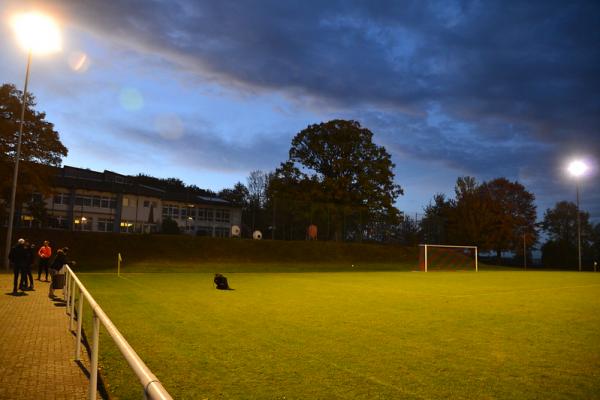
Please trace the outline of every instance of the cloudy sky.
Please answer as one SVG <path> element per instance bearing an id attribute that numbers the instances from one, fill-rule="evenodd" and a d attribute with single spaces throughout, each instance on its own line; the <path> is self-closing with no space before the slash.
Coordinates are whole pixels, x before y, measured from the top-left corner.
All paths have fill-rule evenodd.
<path id="1" fill-rule="evenodd" d="M 592 164 L 592 173 L 582 181 L 582 207 L 600 221 L 600 5 L 597 1 L 410 1 L 258 0 L 230 1 L 154 0 L 102 1 L 84 0 L 35 2 L 5 0 L 1 1 L 0 81 L 23 87 L 26 56 L 13 37 L 8 18 L 19 10 L 44 9 L 57 17 L 64 33 L 61 53 L 33 58 L 30 88 L 49 121 L 54 123 L 70 153 L 63 164 L 98 170 L 181 178 L 184 182 L 217 191 L 246 179 L 251 169 L 272 170 L 286 159 L 292 137 L 308 125 L 338 118 L 358 120 L 375 134 L 375 141 L 389 150 L 395 163 L 396 180 L 406 192 L 396 205 L 409 214 L 420 212 L 436 192 L 452 194 L 457 176 L 471 175 L 482 181 L 502 176 L 519 181 L 536 195 L 540 215 L 558 200 L 575 200 L 575 184 L 563 172 L 570 157 L 584 157 Z"/>

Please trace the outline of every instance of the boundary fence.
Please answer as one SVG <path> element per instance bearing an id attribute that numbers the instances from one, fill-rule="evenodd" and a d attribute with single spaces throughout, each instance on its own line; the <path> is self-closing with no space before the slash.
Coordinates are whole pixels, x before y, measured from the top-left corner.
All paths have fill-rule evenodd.
<path id="1" fill-rule="evenodd" d="M 88 390 L 88 400 L 96 400 L 97 392 L 99 337 L 100 323 L 104 326 L 132 370 L 138 378 L 143 388 L 144 399 L 157 400 L 172 400 L 172 398 L 156 377 L 137 354 L 87 290 L 73 271 L 67 265 L 64 292 L 66 304 L 66 312 L 69 317 L 69 330 L 73 332 L 75 305 L 77 301 L 77 324 L 76 337 L 75 360 L 80 362 L 81 358 L 82 330 L 83 300 L 86 299 L 92 310 L 92 327 L 90 364 L 90 380 Z"/>

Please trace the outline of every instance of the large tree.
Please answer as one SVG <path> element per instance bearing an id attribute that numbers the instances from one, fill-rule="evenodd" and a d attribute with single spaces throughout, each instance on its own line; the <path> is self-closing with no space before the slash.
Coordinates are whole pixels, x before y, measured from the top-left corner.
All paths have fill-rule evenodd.
<path id="1" fill-rule="evenodd" d="M 420 223 L 420 228 L 424 242 L 432 244 L 445 244 L 449 243 L 448 238 L 448 222 L 455 204 L 452 200 L 447 199 L 443 193 L 436 193 L 431 202 L 424 208 L 425 214 Z"/>
<path id="2" fill-rule="evenodd" d="M 522 251 L 523 237 L 529 247 L 537 241 L 535 196 L 527 191 L 523 185 L 517 182 L 511 182 L 505 178 L 497 178 L 479 185 L 473 177 L 466 176 L 457 178 L 455 189 L 455 199 L 446 199 L 444 195 L 434 195 L 434 202 L 425 208 L 425 217 L 421 223 L 421 227 L 426 240 L 440 240 L 444 243 L 475 245 L 486 251 L 495 251 L 499 257 L 502 251 Z"/>
<path id="3" fill-rule="evenodd" d="M 513 251 L 520 252 L 523 247 L 523 241 L 529 247 L 537 242 L 536 214 L 535 196 L 530 192 L 519 182 L 512 182 L 504 178 L 497 178 L 483 184 L 479 189 L 489 204 L 491 215 L 491 224 L 489 231 L 489 243 L 496 252 L 499 259 L 502 251 Z"/>
<path id="4" fill-rule="evenodd" d="M 249 176 L 247 178 L 248 204 L 248 214 L 250 218 L 248 225 L 252 230 L 265 228 L 265 213 L 264 213 L 267 201 L 267 189 L 272 174 L 259 170 L 255 170 L 250 172 Z"/>
<path id="5" fill-rule="evenodd" d="M 242 207 L 243 209 L 247 208 L 249 194 L 248 190 L 246 186 L 240 182 L 237 182 L 233 188 L 225 188 L 216 194 L 218 197 L 228 201 L 235 205 Z"/>
<path id="6" fill-rule="evenodd" d="M 378 220 L 398 221 L 399 213 L 393 203 L 403 192 L 400 186 L 394 183 L 394 165 L 389 154 L 384 147 L 373 143 L 373 134 L 369 129 L 363 128 L 358 121 L 333 120 L 325 123 L 311 125 L 297 134 L 293 139 L 289 153 L 289 159 L 277 169 L 274 178 L 280 194 L 284 193 L 305 201 L 310 213 L 314 214 L 314 208 L 327 208 L 328 215 L 332 216 L 334 237 L 340 239 L 343 225 L 348 224 L 347 215 L 359 221 L 360 230 L 370 221 Z"/>
<path id="7" fill-rule="evenodd" d="M 17 204 L 21 204 L 27 195 L 33 192 L 47 193 L 51 187 L 51 180 L 55 173 L 52 167 L 59 167 L 63 157 L 67 155 L 67 148 L 61 143 L 58 132 L 54 130 L 54 125 L 46 120 L 46 113 L 33 110 L 36 105 L 35 98 L 32 94 L 28 92 L 25 111 L 19 170 L 19 182 L 17 194 Z M 22 93 L 13 84 L 5 84 L 0 87 L 0 196 L 7 201 L 12 183 L 12 176 L 16 152 L 22 104 Z"/>
<path id="8" fill-rule="evenodd" d="M 577 250 L 577 206 L 573 202 L 561 201 L 556 204 L 554 208 L 546 210 L 542 224 L 542 228 L 546 233 L 550 239 L 542 246 L 542 261 L 545 265 L 562 267 L 567 266 L 575 267 L 578 263 Z M 593 231 L 592 226 L 589 221 L 589 213 L 580 210 L 579 215 L 581 226 L 581 238 L 583 263 L 587 263 L 592 256 L 591 251 L 592 247 Z"/>
<path id="9" fill-rule="evenodd" d="M 577 242 L 577 207 L 574 203 L 566 201 L 562 201 L 556 204 L 554 208 L 546 210 L 542 224 L 542 228 L 548 235 L 551 241 L 563 241 L 575 246 Z M 582 237 L 587 238 L 591 237 L 591 226 L 589 222 L 589 213 L 579 210 L 580 217 Z"/>

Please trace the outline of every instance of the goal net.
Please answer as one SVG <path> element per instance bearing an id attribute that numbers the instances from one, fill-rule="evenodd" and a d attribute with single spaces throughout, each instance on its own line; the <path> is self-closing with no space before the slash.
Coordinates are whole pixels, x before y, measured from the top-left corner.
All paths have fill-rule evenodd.
<path id="1" fill-rule="evenodd" d="M 466 270 L 471 270 L 478 271 L 478 252 L 476 246 L 433 245 L 427 244 L 421 244 L 419 247 L 419 267 L 421 271 L 441 270 L 445 271 Z"/>

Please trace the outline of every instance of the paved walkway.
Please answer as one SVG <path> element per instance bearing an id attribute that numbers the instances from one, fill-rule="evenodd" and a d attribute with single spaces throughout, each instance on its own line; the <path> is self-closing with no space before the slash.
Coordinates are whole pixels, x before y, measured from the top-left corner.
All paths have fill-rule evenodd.
<path id="1" fill-rule="evenodd" d="M 82 345 L 82 363 L 74 362 L 76 337 L 68 330 L 68 320 L 63 303 L 48 298 L 48 287 L 49 283 L 35 280 L 35 291 L 29 291 L 20 296 L 11 296 L 13 275 L 2 273 L 0 277 L 0 399 L 46 399 L 50 400 L 69 399 L 83 399 L 87 398 L 89 358 Z M 62 296 L 62 291 L 57 290 L 54 294 Z"/>

